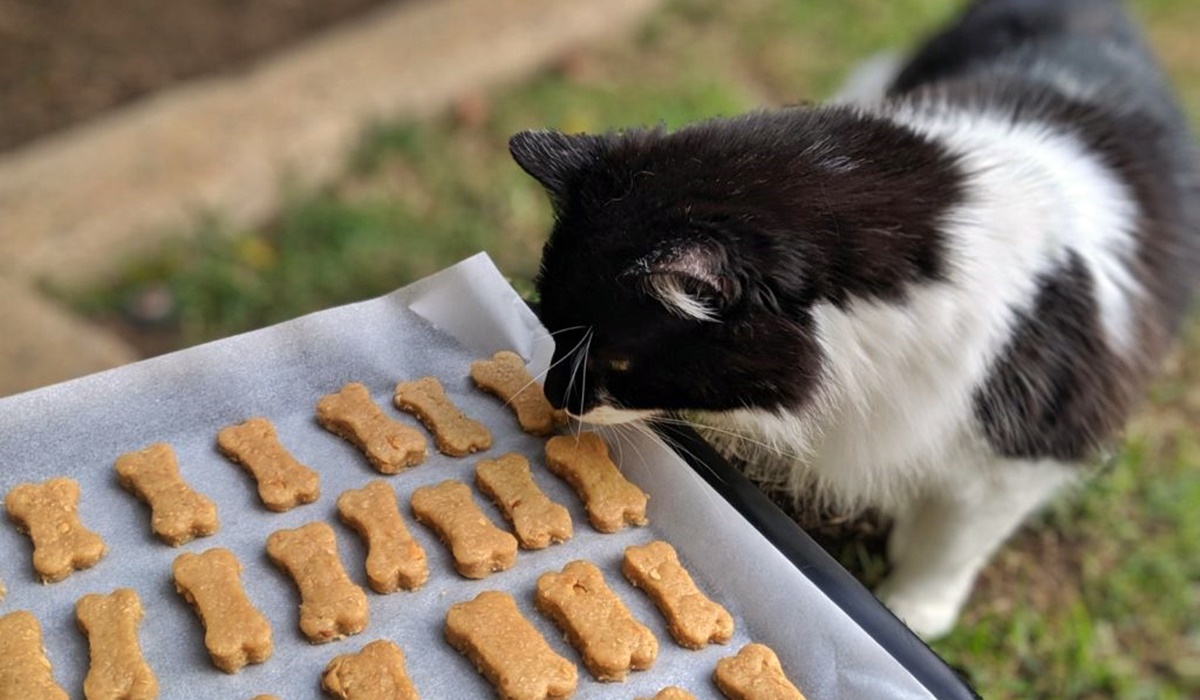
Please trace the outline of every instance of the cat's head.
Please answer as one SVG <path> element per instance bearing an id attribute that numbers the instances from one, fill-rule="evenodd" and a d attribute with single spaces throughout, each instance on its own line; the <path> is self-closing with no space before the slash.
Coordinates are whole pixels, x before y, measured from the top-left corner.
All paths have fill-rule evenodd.
<path id="1" fill-rule="evenodd" d="M 542 321 L 555 338 L 557 348 L 544 386 L 550 402 L 590 422 L 617 423 L 665 410 L 724 410 L 794 406 L 806 399 L 817 374 L 819 353 L 807 311 L 814 291 L 806 278 L 803 244 L 781 249 L 769 230 L 780 225 L 777 202 L 760 201 L 778 194 L 754 181 L 773 178 L 771 159 L 749 164 L 696 131 L 647 130 L 605 135 L 568 135 L 547 131 L 523 132 L 511 138 L 510 149 L 517 163 L 545 187 L 555 210 L 555 226 L 545 246 L 537 283 Z"/>

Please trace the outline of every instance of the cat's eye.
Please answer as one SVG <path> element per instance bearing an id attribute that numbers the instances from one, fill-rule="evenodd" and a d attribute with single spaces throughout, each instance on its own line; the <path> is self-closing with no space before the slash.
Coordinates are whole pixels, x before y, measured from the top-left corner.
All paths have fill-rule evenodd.
<path id="1" fill-rule="evenodd" d="M 616 372 L 627 372 L 631 367 L 631 361 L 627 358 L 615 358 L 608 361 L 607 363 L 609 370 Z"/>

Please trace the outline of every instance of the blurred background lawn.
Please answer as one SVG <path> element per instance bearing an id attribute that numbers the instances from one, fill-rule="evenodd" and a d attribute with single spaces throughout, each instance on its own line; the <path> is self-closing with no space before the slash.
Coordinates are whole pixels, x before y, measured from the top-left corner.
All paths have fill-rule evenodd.
<path id="1" fill-rule="evenodd" d="M 118 279 L 101 288 L 50 291 L 151 354 L 241 332 L 327 307 L 381 294 L 484 249 L 521 291 L 528 291 L 551 218 L 542 191 L 510 162 L 505 145 L 509 135 L 524 128 L 549 127 L 571 132 L 660 123 L 673 127 L 699 118 L 827 97 L 856 62 L 880 49 L 909 47 L 961 6 L 950 0 L 676 0 L 667 4 L 634 38 L 570 55 L 553 70 L 499 93 L 473 95 L 433 121 L 369 124 L 337 181 L 316 191 L 293 189 L 283 210 L 266 226 L 245 231 L 229 225 L 218 210 L 199 217 L 193 230 L 149 257 L 129 261 Z M 988 568 L 957 633 L 933 646 L 990 698 L 1200 698 L 1200 324 L 1194 321 L 1114 462 L 1020 533 Z M 1131 6 L 1142 17 L 1191 114 L 1200 118 L 1200 3 L 1195 0 L 1135 0 Z M 853 541 L 834 546 L 836 554 L 869 582 L 884 568 L 876 555 Z"/>

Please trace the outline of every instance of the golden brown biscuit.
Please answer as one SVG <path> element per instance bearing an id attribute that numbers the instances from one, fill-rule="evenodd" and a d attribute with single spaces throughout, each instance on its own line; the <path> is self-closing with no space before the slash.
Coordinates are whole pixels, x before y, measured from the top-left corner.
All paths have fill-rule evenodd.
<path id="1" fill-rule="evenodd" d="M 505 570 L 515 565 L 517 542 L 513 535 L 496 527 L 475 503 L 468 486 L 456 480 L 446 480 L 436 485 L 420 487 L 412 493 L 411 504 L 414 515 L 418 521 L 431 527 L 450 548 L 458 572 L 467 578 L 480 579 L 494 572 Z"/>
<path id="2" fill-rule="evenodd" d="M 434 434 L 434 442 L 442 453 L 451 456 L 462 456 L 489 448 L 492 443 L 491 433 L 483 424 L 469 418 L 451 402 L 440 382 L 434 377 L 425 377 L 420 379 L 397 384 L 394 395 L 394 403 L 399 409 L 415 416 Z"/>
<path id="3" fill-rule="evenodd" d="M 353 444 L 362 452 L 381 474 L 395 474 L 406 468 L 420 464 L 427 456 L 427 442 L 416 429 L 395 421 L 384 414 L 371 398 L 367 389 L 362 383 L 348 383 L 337 392 L 322 397 L 317 404 L 317 420 L 324 428 Z"/>
<path id="4" fill-rule="evenodd" d="M 365 592 L 349 578 L 342 565 L 338 553 L 335 533 L 329 525 L 323 522 L 313 522 L 296 529 L 276 531 L 268 537 L 267 552 L 270 559 L 293 578 L 300 592 L 301 600 L 299 626 L 310 642 L 321 643 L 362 632 L 368 621 L 368 606 Z"/>
<path id="5" fill-rule="evenodd" d="M 472 661 L 475 666 L 493 685 L 502 700 L 559 700 L 572 697 L 577 686 L 578 674 L 575 665 L 553 651 L 542 636 L 520 612 L 514 600 L 509 594 L 498 591 L 484 591 L 470 601 L 461 602 L 451 606 L 446 616 L 445 635 L 449 644 Z"/>
<path id="6" fill-rule="evenodd" d="M 331 695 L 342 700 L 420 700 L 415 687 L 406 672 L 404 654 L 394 642 L 380 639 L 367 644 L 359 653 L 339 655 L 332 659 L 325 668 L 322 678 L 322 688 Z"/>
<path id="7" fill-rule="evenodd" d="M 744 646 L 735 656 L 725 657 L 718 661 L 714 676 L 714 681 L 722 693 L 731 700 L 804 700 L 804 696 L 785 676 L 778 658 L 769 647 L 755 642 Z"/>
<path id="8" fill-rule="evenodd" d="M 144 615 L 140 600 L 136 592 L 128 588 L 119 588 L 108 595 L 88 594 L 79 599 L 75 607 L 77 624 L 88 640 L 91 665 L 84 681 L 84 694 L 87 700 L 152 700 L 158 696 L 159 687 L 155 675 L 143 657 L 138 636 L 138 627 Z"/>
<path id="9" fill-rule="evenodd" d="M 116 458 L 115 467 L 122 487 L 150 506 L 152 511 L 151 521 L 152 531 L 164 542 L 172 546 L 178 546 L 196 538 L 213 534 L 219 527 L 216 506 L 211 500 L 194 490 L 182 479 L 173 449 L 167 443 L 154 443 L 141 450 L 126 453 Z"/>
<path id="10" fill-rule="evenodd" d="M 80 493 L 79 483 L 72 479 L 59 477 L 50 479 L 40 484 L 21 484 L 13 488 L 4 499 L 9 517 L 21 532 L 27 533 L 33 544 L 33 567 L 44 583 L 60 581 L 76 570 L 89 568 L 98 562 L 108 550 L 99 536 L 82 525 L 77 512 Z"/>
<path id="11" fill-rule="evenodd" d="M 373 480 L 362 488 L 343 492 L 336 501 L 340 519 L 360 534 L 367 544 L 368 550 L 365 565 L 369 586 L 378 593 L 391 593 L 400 588 L 412 591 L 425 583 L 429 574 L 425 551 L 413 538 L 406 527 L 399 511 L 396 494 L 392 487 L 382 480 Z"/>
<path id="12" fill-rule="evenodd" d="M 683 689 L 676 686 L 669 686 L 661 690 L 652 698 L 639 698 L 635 700 L 695 700 L 695 696 Z"/>
<path id="13" fill-rule="evenodd" d="M 521 357 L 511 351 L 499 351 L 489 360 L 478 360 L 471 363 L 470 376 L 479 388 L 499 398 L 515 412 L 518 422 L 523 430 L 533 435 L 549 435 L 564 422 L 565 414 L 554 409 L 546 398 L 541 385 L 529 374 Z"/>
<path id="14" fill-rule="evenodd" d="M 257 482 L 258 494 L 265 507 L 274 512 L 284 512 L 298 505 L 311 503 L 319 499 L 319 473 L 297 461 L 279 442 L 276 429 L 267 418 L 256 417 L 220 430 L 217 437 L 218 448 L 228 459 L 244 468 Z"/>
<path id="15" fill-rule="evenodd" d="M 573 436 L 556 436 L 547 441 L 545 451 L 548 469 L 571 484 L 583 501 L 591 524 L 598 531 L 608 533 L 617 531 L 627 525 L 643 525 L 647 522 L 646 511 L 648 496 L 625 478 L 610 458 L 606 444 L 599 434 L 585 431 Z"/>
<path id="16" fill-rule="evenodd" d="M 280 700 L 277 696 L 266 694 L 255 695 L 251 700 Z"/>
<path id="17" fill-rule="evenodd" d="M 40 623 L 29 611 L 19 610 L 0 616 L 0 700 L 69 700 L 69 696 L 54 679 L 51 664 L 45 653 Z"/>
<path id="18" fill-rule="evenodd" d="M 213 548 L 199 554 L 184 552 L 175 559 L 172 569 L 176 589 L 195 610 L 205 628 L 205 644 L 216 667 L 227 673 L 235 673 L 247 664 L 262 663 L 271 656 L 273 649 L 272 634 L 269 622 L 250 602 L 246 596 L 240 580 L 241 566 L 234 554 L 227 549 Z"/>
<path id="19" fill-rule="evenodd" d="M 653 632 L 636 620 L 618 596 L 606 585 L 601 571 L 590 562 L 577 560 L 566 564 L 561 573 L 547 572 L 537 580 L 535 601 L 539 610 L 554 621 L 581 655 L 585 664 L 593 676 L 600 681 L 623 681 L 630 670 L 645 670 L 652 666 L 657 656 L 658 644 Z"/>
<path id="20" fill-rule="evenodd" d="M 670 633 L 680 645 L 690 649 L 699 649 L 711 642 L 727 643 L 734 632 L 734 619 L 722 606 L 714 602 L 700 592 L 690 575 L 682 566 L 674 547 L 663 541 L 654 541 L 642 546 L 626 547 L 622 568 L 624 575 L 634 586 L 645 590 L 667 620 Z"/>
<path id="21" fill-rule="evenodd" d="M 509 522 L 513 524 L 520 545 L 527 549 L 539 549 L 570 539 L 573 534 L 572 522 L 569 513 L 565 507 L 550 500 L 533 480 L 528 461 L 521 455 L 509 452 L 495 460 L 481 460 L 476 469 L 476 484 L 481 491 L 495 502 Z"/>

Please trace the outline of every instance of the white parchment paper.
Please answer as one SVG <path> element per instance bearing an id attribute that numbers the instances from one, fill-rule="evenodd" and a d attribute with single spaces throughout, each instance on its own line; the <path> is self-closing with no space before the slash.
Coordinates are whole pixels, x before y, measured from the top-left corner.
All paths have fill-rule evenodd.
<path id="1" fill-rule="evenodd" d="M 424 699 L 495 697 L 489 685 L 442 638 L 442 623 L 448 606 L 491 588 L 507 590 L 557 651 L 580 665 L 579 698 L 631 699 L 677 683 L 701 698 L 720 697 L 710 679 L 716 661 L 752 639 L 774 647 L 789 675 L 811 700 L 931 697 L 927 691 L 660 441 L 631 432 L 607 437 L 626 475 L 650 494 L 650 525 L 605 536 L 592 530 L 574 493 L 544 468 L 543 440 L 520 433 L 509 410 L 473 387 L 466 373 L 471 360 L 510 348 L 527 358 L 535 374 L 547 366 L 553 343 L 486 256 L 480 255 L 384 297 L 313 314 L 287 323 L 0 401 L 0 490 L 65 474 L 81 482 L 81 520 L 106 540 L 111 552 L 95 567 L 48 586 L 35 581 L 29 540 L 8 523 L 0 525 L 0 575 L 9 589 L 0 614 L 27 608 L 40 619 L 56 677 L 72 696 L 81 698 L 88 651 L 74 620 L 73 603 L 84 594 L 127 586 L 138 590 L 147 614 L 140 633 L 147 659 L 159 677 L 162 698 L 237 699 L 270 692 L 288 700 L 320 698 L 319 677 L 329 659 L 379 638 L 391 638 L 406 652 L 410 674 Z M 476 582 L 455 574 L 447 550 L 430 531 L 412 521 L 407 498 L 415 488 L 453 477 L 472 484 L 475 461 L 514 450 L 530 458 L 538 484 L 573 513 L 576 537 L 566 544 L 518 555 L 516 567 Z M 475 458 L 449 458 L 431 448 L 428 462 L 393 477 L 379 476 L 353 447 L 318 427 L 313 416 L 316 400 L 351 380 L 365 383 L 386 413 L 418 425 L 390 405 L 395 382 L 426 375 L 438 376 L 457 405 L 492 428 L 496 444 Z M 587 558 L 604 569 L 608 583 L 660 640 L 660 654 L 654 667 L 617 684 L 594 682 L 560 633 L 533 608 L 535 578 L 576 558 Z M 170 564 L 181 551 L 200 551 L 219 546 L 231 549 L 243 564 L 246 593 L 273 625 L 276 650 L 271 660 L 231 676 L 216 670 L 208 659 L 198 618 L 172 587 Z M 333 524 L 347 572 L 368 591 L 371 620 L 364 634 L 322 645 L 308 645 L 297 628 L 297 589 L 266 558 L 264 546 L 269 533 L 320 519 Z M 689 652 L 673 643 L 657 610 L 619 574 L 624 547 L 658 538 L 672 542 L 702 588 L 733 613 L 738 631 L 731 644 Z M 362 541 L 336 520 L 335 501 L 340 492 L 386 477 L 397 491 L 410 529 L 429 555 L 431 579 L 420 591 L 378 595 L 366 588 Z M 172 549 L 149 532 L 149 509 L 119 487 L 112 467 L 117 455 L 163 440 L 175 447 L 184 479 L 218 503 L 221 527 L 215 535 Z M 322 496 L 317 502 L 279 515 L 263 508 L 250 477 L 216 452 L 216 431 L 257 414 L 275 422 L 282 442 L 300 461 L 320 471 Z M 497 524 L 504 524 L 497 510 L 476 492 L 477 500 Z"/>

